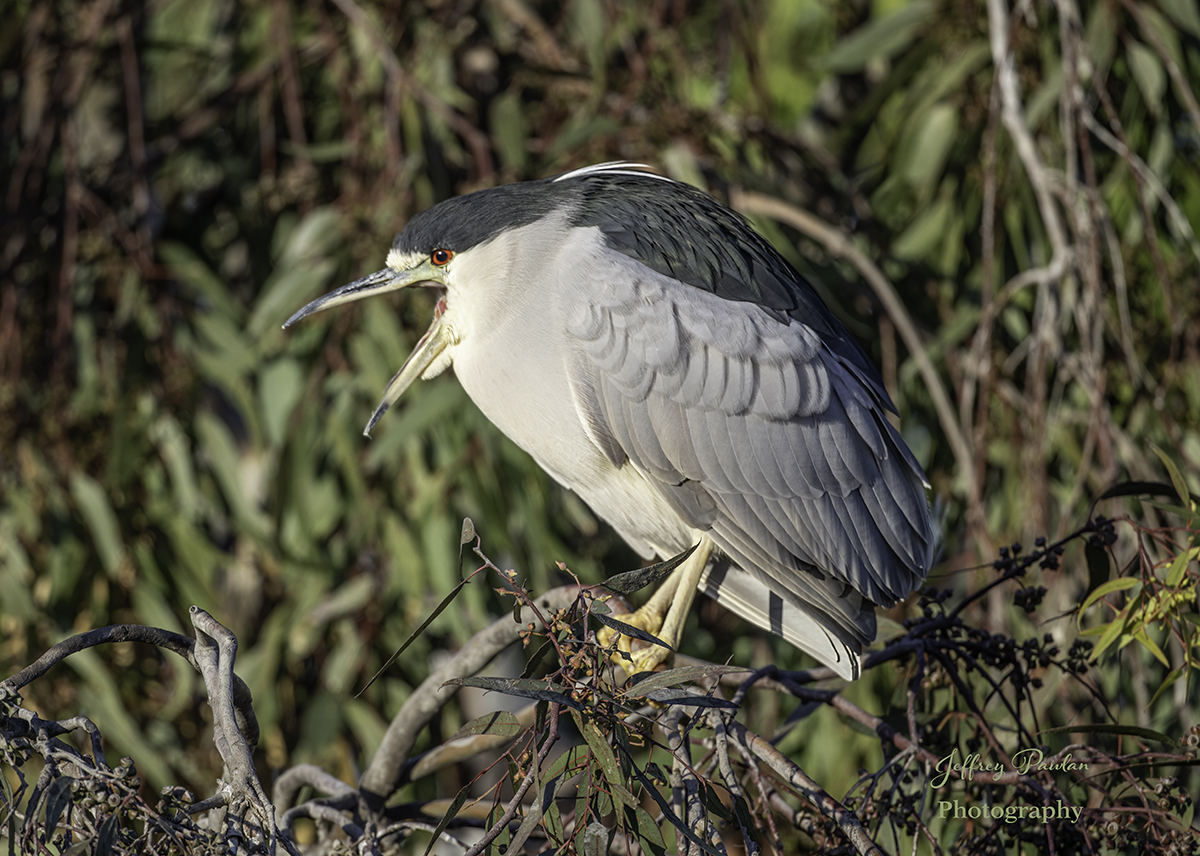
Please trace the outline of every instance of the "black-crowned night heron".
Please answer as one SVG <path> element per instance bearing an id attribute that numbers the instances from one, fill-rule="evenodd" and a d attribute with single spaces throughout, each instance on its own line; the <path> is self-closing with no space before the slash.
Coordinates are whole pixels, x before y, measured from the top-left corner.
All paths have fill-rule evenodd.
<path id="1" fill-rule="evenodd" d="M 300 309 L 285 326 L 326 307 L 417 284 L 440 291 L 432 325 L 388 386 L 366 432 L 417 378 L 432 378 L 453 364 L 459 382 L 485 415 L 563 485 L 576 492 L 640 554 L 670 556 L 700 545 L 632 620 L 675 646 L 697 588 L 754 624 L 780 635 L 850 680 L 858 675 L 861 651 L 875 636 L 874 605 L 892 605 L 924 580 L 932 560 L 934 541 L 921 468 L 883 414 L 893 406 L 871 362 L 810 286 L 745 220 L 703 192 L 628 164 L 595 165 L 543 180 L 506 185 L 450 199 L 415 216 L 394 242 L 383 269 L 328 294 Z M 667 651 L 653 645 L 636 653 L 632 671 L 654 667 Z"/>

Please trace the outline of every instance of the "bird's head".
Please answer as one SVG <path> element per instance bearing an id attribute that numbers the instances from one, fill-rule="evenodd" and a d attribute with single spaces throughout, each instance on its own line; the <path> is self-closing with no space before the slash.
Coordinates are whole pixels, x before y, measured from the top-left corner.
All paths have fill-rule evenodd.
<path id="1" fill-rule="evenodd" d="M 398 373 L 392 378 L 364 433 L 369 434 L 380 418 L 417 378 L 431 379 L 453 363 L 455 350 L 470 336 L 472 325 L 488 323 L 504 300 L 503 287 L 519 284 L 519 277 L 512 277 L 512 236 L 525 226 L 545 221 L 569 199 L 573 189 L 566 185 L 556 185 L 552 178 L 491 188 L 444 201 L 415 215 L 394 241 L 384 269 L 347 284 L 307 304 L 284 323 L 285 328 L 314 313 L 327 308 L 410 286 L 430 287 L 439 291 L 434 320 Z"/>
<path id="2" fill-rule="evenodd" d="M 426 252 L 404 251 L 395 246 L 389 254 L 385 268 L 341 287 L 309 303 L 289 318 L 283 326 L 288 327 L 309 315 L 327 308 L 410 286 L 436 288 L 439 294 L 432 323 L 402 367 L 390 381 L 379 404 L 364 432 L 367 436 L 382 416 L 417 378 L 431 378 L 442 372 L 452 363 L 454 348 L 462 338 L 450 309 L 446 294 L 452 289 L 456 252 L 446 247 L 435 246 Z"/>

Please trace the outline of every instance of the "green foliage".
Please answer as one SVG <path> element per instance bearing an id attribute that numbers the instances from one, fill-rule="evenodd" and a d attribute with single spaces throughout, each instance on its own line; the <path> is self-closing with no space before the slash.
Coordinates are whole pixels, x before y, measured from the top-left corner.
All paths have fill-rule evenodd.
<path id="1" fill-rule="evenodd" d="M 1025 125 L 1043 169 L 1037 179 L 1005 119 L 986 4 L 890 0 L 871 4 L 759 3 L 483 2 L 281 3 L 181 0 L 82 4 L 33 0 L 15 5 L 0 40 L 3 218 L 0 224 L 0 674 L 9 674 L 73 631 L 128 620 L 182 631 L 191 603 L 218 615 L 242 640 L 240 668 L 257 697 L 267 767 L 313 760 L 350 778 L 441 649 L 455 648 L 509 604 L 482 586 L 468 586 L 358 702 L 348 701 L 458 582 L 455 532 L 470 515 L 533 592 L 562 580 L 561 560 L 590 580 L 636 562 L 619 540 L 485 421 L 451 378 L 414 386 L 367 442 L 360 435 L 378 395 L 427 324 L 433 306 L 419 294 L 380 300 L 282 332 L 278 324 L 307 299 L 380 266 L 391 238 L 416 211 L 456 193 L 614 158 L 648 162 L 732 201 L 753 190 L 815 214 L 891 280 L 909 314 L 885 312 L 850 253 L 791 223 L 750 211 L 875 358 L 933 488 L 954 570 L 994 555 L 993 545 L 1066 531 L 1114 481 L 1164 479 L 1150 442 L 1170 451 L 1181 509 L 1200 492 L 1200 243 L 1199 18 L 1189 0 L 1015 6 L 1005 25 Z M 1056 614 L 1068 614 L 1091 592 L 1083 627 L 1132 668 L 1098 670 L 1096 692 L 1161 730 L 1175 717 L 1194 722 L 1196 535 L 1191 522 L 1140 557 L 1101 545 L 1062 569 L 1037 569 Z M 206 716 L 192 704 L 195 678 L 153 650 L 122 645 L 112 661 L 59 669 L 29 689 L 38 710 L 104 709 L 113 750 L 132 757 L 150 786 L 211 783 L 218 760 L 194 749 Z M 784 737 L 789 754 L 838 795 L 884 760 L 869 737 L 846 734 L 830 709 L 809 718 L 813 738 Z M 684 654 L 754 666 L 800 667 L 803 658 L 709 605 L 689 624 Z M 997 632 L 1026 630 L 1024 609 L 975 602 L 969 618 Z M 1171 511 L 1115 497 L 1108 513 L 1133 515 L 1137 543 Z M 894 696 L 896 680 L 877 671 L 847 692 L 862 705 Z M 750 715 L 769 734 L 795 705 L 764 703 Z M 450 710 L 426 742 L 462 723 Z M 426 780 L 410 787 L 431 799 L 438 785 Z M 960 592 L 983 577 L 953 579 Z"/>
<path id="2" fill-rule="evenodd" d="M 1200 664 L 1200 614 L 1197 610 L 1197 595 L 1200 572 L 1200 529 L 1197 525 L 1197 507 L 1178 468 L 1162 450 L 1154 447 L 1172 479 L 1172 486 L 1161 485 L 1155 494 L 1174 494 L 1178 504 L 1154 503 L 1161 509 L 1184 520 L 1184 525 L 1177 529 L 1152 529 L 1131 525 L 1138 540 L 1138 549 L 1124 572 L 1136 571 L 1137 575 L 1119 576 L 1095 586 L 1079 606 L 1077 613 L 1081 637 L 1097 637 L 1093 657 L 1098 659 L 1114 645 L 1118 651 L 1136 640 L 1168 670 L 1150 701 L 1152 706 L 1161 694 L 1181 679 L 1187 679 Z M 1175 667 L 1151 632 L 1167 631 L 1167 639 L 1175 642 L 1182 653 L 1182 662 Z M 1115 540 L 1115 533 L 1109 524 L 1093 537 L 1089 549 L 1100 552 Z M 1104 620 L 1082 629 L 1085 614 L 1099 602 L 1109 608 Z M 1107 596 L 1125 593 L 1117 602 L 1108 601 Z M 1107 569 L 1107 556 L 1101 552 Z"/>

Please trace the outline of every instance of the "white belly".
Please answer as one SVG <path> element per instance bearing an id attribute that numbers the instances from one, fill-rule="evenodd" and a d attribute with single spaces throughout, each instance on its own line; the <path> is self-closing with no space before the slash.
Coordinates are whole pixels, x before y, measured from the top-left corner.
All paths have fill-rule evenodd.
<path id="1" fill-rule="evenodd" d="M 645 475 L 629 461 L 616 468 L 587 433 L 571 393 L 566 367 L 560 363 L 570 346 L 566 341 L 550 342 L 541 334 L 535 344 L 523 335 L 498 337 L 508 345 L 502 358 L 485 348 L 471 348 L 455 356 L 453 366 L 460 383 L 485 416 L 528 454 L 559 483 L 578 494 L 598 516 L 605 520 L 643 557 L 675 555 L 695 543 L 698 535 L 666 502 Z M 560 361 L 546 359 L 547 354 L 559 354 Z"/>

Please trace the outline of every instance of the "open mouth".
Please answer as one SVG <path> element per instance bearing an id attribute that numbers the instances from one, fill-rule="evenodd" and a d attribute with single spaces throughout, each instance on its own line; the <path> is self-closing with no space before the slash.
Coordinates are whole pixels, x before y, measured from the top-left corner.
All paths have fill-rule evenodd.
<path id="1" fill-rule="evenodd" d="M 434 308 L 434 316 L 428 329 L 421 337 L 404 364 L 388 384 L 381 400 L 364 431 L 364 435 L 369 436 L 371 431 L 381 418 L 415 380 L 425 374 L 453 341 L 453 335 L 449 328 L 442 320 L 448 308 L 445 288 L 431 283 L 428 287 L 437 288 L 440 293 Z"/>

